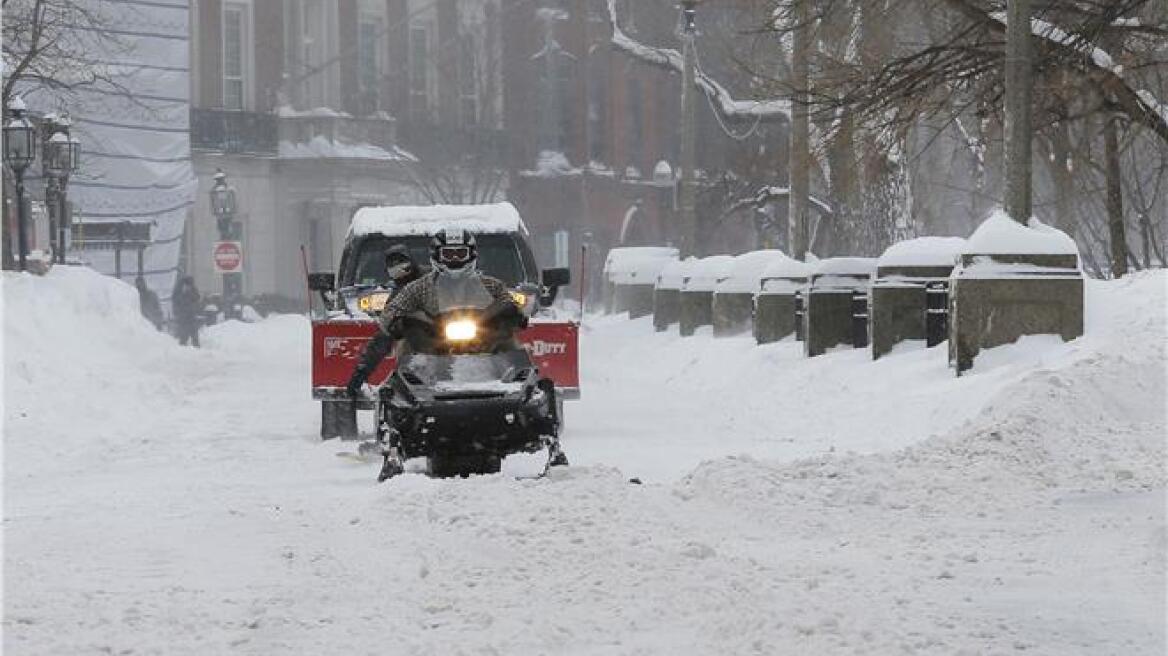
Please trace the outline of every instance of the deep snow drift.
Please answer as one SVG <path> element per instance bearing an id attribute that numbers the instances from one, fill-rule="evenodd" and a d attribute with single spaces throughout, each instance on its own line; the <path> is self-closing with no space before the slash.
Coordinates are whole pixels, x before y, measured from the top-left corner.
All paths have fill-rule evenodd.
<path id="1" fill-rule="evenodd" d="M 202 351 L 182 349 L 138 318 L 134 289 L 83 270 L 56 270 L 46 279 L 4 274 L 5 653 L 391 653 L 624 654 L 925 653 L 1162 654 L 1165 647 L 1165 274 L 1142 275 L 1114 283 L 1089 283 L 1087 336 L 1068 344 L 1040 336 L 984 353 L 969 376 L 953 379 L 942 350 L 908 346 L 874 363 L 865 352 L 840 351 L 806 361 L 792 341 L 757 348 L 748 340 L 654 334 L 648 320 L 595 319 L 584 329 L 584 399 L 570 404 L 565 445 L 575 465 L 537 482 L 499 476 L 439 481 L 409 475 L 377 487 L 374 466 L 334 457 L 342 445 L 315 441 L 317 409 L 308 396 L 308 322 L 296 316 L 210 328 Z"/>

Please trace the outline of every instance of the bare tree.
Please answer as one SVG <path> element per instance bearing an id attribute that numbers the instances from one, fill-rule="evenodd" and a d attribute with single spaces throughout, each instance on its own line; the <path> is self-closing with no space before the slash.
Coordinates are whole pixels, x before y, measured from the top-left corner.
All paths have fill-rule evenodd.
<path id="1" fill-rule="evenodd" d="M 112 17 L 103 11 L 100 3 L 83 0 L 3 0 L 2 48 L 5 76 L 2 93 L 4 108 L 18 91 L 53 94 L 67 100 L 73 91 L 88 88 L 125 93 L 125 88 L 120 83 L 121 74 L 108 63 L 94 60 L 94 53 L 128 51 L 131 47 L 110 30 Z"/>

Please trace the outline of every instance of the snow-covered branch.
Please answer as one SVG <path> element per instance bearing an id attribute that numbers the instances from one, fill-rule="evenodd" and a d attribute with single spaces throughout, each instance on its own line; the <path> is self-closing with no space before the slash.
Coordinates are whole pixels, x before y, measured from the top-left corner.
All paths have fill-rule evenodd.
<path id="1" fill-rule="evenodd" d="M 752 100 L 735 100 L 725 87 L 705 73 L 698 70 L 695 74 L 695 84 L 713 103 L 715 108 L 725 117 L 754 119 L 761 118 L 790 117 L 790 101 L 786 99 Z M 607 0 L 608 14 L 613 33 L 611 42 L 615 48 L 639 60 L 680 73 L 684 70 L 684 58 L 678 50 L 645 45 L 625 34 L 618 24 L 615 7 L 615 0 Z"/>
<path id="2" fill-rule="evenodd" d="M 1100 74 L 1102 85 L 1115 96 L 1117 102 L 1133 121 L 1137 121 L 1152 130 L 1163 140 L 1168 142 L 1168 106 L 1161 102 L 1148 90 L 1134 88 L 1126 77 L 1124 67 L 1116 63 L 1111 55 L 1086 39 L 1069 33 L 1056 25 L 1039 19 L 1031 19 L 1031 33 L 1057 49 L 1081 54 L 1086 66 Z M 1004 32 L 1007 22 L 1006 14 L 1002 12 L 993 12 L 984 15 Z"/>

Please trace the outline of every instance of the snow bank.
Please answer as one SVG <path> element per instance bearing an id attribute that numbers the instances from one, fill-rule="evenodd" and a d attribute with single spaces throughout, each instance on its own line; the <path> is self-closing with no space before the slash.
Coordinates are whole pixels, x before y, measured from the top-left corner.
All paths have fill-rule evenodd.
<path id="1" fill-rule="evenodd" d="M 621 247 L 611 249 L 606 258 L 604 269 L 605 276 L 608 281 L 617 284 L 655 284 L 662 270 L 672 262 L 676 262 L 678 257 L 678 249 L 670 247 Z"/>
<path id="2" fill-rule="evenodd" d="M 681 287 L 682 292 L 712 292 L 718 283 L 725 279 L 731 274 L 735 257 L 727 255 L 717 255 L 698 259 L 690 273 L 689 278 Z"/>
<path id="3" fill-rule="evenodd" d="M 954 265 L 958 257 L 966 249 L 966 239 L 954 237 L 922 237 L 899 242 L 889 247 L 877 260 L 877 267 L 941 267 Z"/>
<path id="4" fill-rule="evenodd" d="M 792 259 L 780 250 L 771 249 L 749 252 L 735 257 L 729 275 L 723 280 L 717 283 L 715 289 L 716 293 L 754 293 L 758 291 L 765 272 L 771 267 L 780 266 L 786 266 Z"/>
<path id="5" fill-rule="evenodd" d="M 982 223 L 968 240 L 962 253 L 976 255 L 1023 254 L 1078 255 L 1078 249 L 1073 239 L 1061 231 L 1043 223 L 1036 218 L 1031 218 L 1026 227 L 1011 219 L 1003 210 L 996 210 Z"/>
<path id="6" fill-rule="evenodd" d="M 691 256 L 681 260 L 676 260 L 669 263 L 662 269 L 657 281 L 656 288 L 667 290 L 680 290 L 692 274 L 700 261 L 698 258 Z"/>
<path id="7" fill-rule="evenodd" d="M 514 206 L 509 201 L 496 204 L 466 205 L 397 206 L 364 207 L 358 210 L 352 220 L 349 230 L 349 235 L 358 236 L 377 233 L 391 235 L 431 235 L 445 227 L 461 228 L 477 234 L 515 232 L 527 234 L 527 229 Z"/>

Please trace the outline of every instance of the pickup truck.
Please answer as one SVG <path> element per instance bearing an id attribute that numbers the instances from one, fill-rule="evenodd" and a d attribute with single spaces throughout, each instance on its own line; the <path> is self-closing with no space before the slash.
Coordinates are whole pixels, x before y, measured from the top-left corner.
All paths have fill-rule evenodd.
<path id="1" fill-rule="evenodd" d="M 356 410 L 373 408 L 372 399 L 350 399 L 344 389 L 365 346 L 377 328 L 377 318 L 390 293 L 386 287 L 385 252 L 395 244 L 405 244 L 418 265 L 427 267 L 432 234 L 446 228 L 463 228 L 475 234 L 479 253 L 479 269 L 513 287 L 513 297 L 531 315 L 529 327 L 519 334 L 520 342 L 527 348 L 541 373 L 552 380 L 563 399 L 579 396 L 578 322 L 556 318 L 548 312 L 560 287 L 569 283 L 569 269 L 539 269 L 529 245 L 527 228 L 511 203 L 484 205 L 389 206 L 360 208 L 354 215 L 348 231 L 338 271 L 309 274 L 309 288 L 321 295 L 326 312 L 312 321 L 312 395 L 321 402 L 321 438 L 357 438 Z M 368 380 L 370 385 L 382 385 L 393 370 L 393 358 L 387 358 Z"/>

